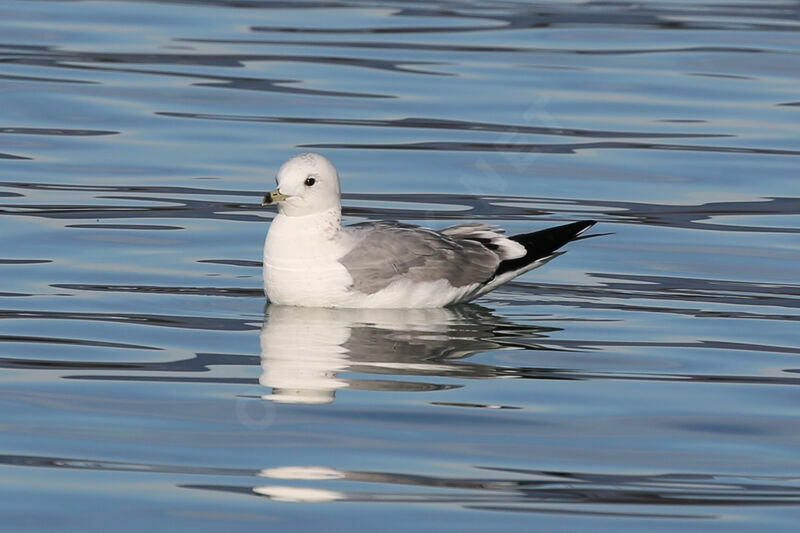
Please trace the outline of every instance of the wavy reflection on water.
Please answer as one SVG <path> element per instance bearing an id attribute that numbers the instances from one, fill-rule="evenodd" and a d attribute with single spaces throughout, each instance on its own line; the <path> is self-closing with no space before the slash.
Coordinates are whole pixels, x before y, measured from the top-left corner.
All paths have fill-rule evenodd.
<path id="1" fill-rule="evenodd" d="M 254 469 L 135 463 L 79 458 L 26 455 L 0 455 L 0 465 L 54 469 L 180 475 L 178 487 L 255 495 L 278 501 L 315 503 L 328 502 L 414 503 L 436 505 L 447 504 L 501 511 L 544 513 L 582 513 L 600 516 L 631 516 L 669 518 L 715 518 L 720 508 L 744 505 L 754 506 L 795 505 L 800 502 L 800 478 L 788 476 L 761 476 L 730 474 L 679 473 L 644 475 L 625 475 L 591 472 L 561 472 L 489 467 L 475 467 L 490 474 L 486 477 L 460 478 L 373 471 L 347 470 L 321 466 L 283 466 Z M 591 504 L 599 506 L 591 512 L 570 507 L 577 504 Z M 247 484 L 232 484 L 230 478 L 251 478 Z M 209 481 L 192 482 L 192 478 L 205 478 Z M 212 483 L 213 478 L 223 478 L 225 482 Z M 689 513 L 684 507 L 690 504 L 695 510 Z M 273 484 L 264 484 L 265 479 Z"/>
<path id="2" fill-rule="evenodd" d="M 454 376 L 473 378 L 498 376 L 500 369 L 462 361 L 482 351 L 512 349 L 516 338 L 539 338 L 556 329 L 536 326 L 524 327 L 513 325 L 492 314 L 488 309 L 473 305 L 450 308 L 400 310 L 332 309 L 311 309 L 270 305 L 261 334 L 261 384 L 272 388 L 272 394 L 263 397 L 277 402 L 296 403 L 327 403 L 333 401 L 336 390 L 347 387 L 370 390 L 407 391 L 445 390 L 461 385 L 423 382 L 403 382 L 395 378 L 380 381 L 338 377 L 340 372 L 356 373 L 368 375 L 449 377 Z"/>
<path id="3" fill-rule="evenodd" d="M 345 193 L 343 212 L 347 216 L 409 220 L 424 218 L 440 220 L 468 220 L 478 218 L 489 220 L 529 220 L 536 215 L 557 215 L 542 220 L 563 220 L 568 217 L 585 215 L 599 218 L 604 222 L 714 231 L 733 231 L 759 233 L 800 233 L 800 227 L 792 226 L 795 216 L 800 215 L 800 197 L 777 197 L 743 201 L 726 201 L 687 205 L 676 205 L 576 198 L 539 198 L 476 194 L 434 194 Z M 0 204 L 0 214 L 14 216 L 34 216 L 57 219 L 93 219 L 97 222 L 117 219 L 180 218 L 264 222 L 264 209 L 260 207 L 261 191 L 125 185 L 119 186 L 0 182 L 0 187 L 11 189 L 7 195 L 15 201 Z M 79 193 L 78 198 L 87 193 L 117 193 L 112 196 L 103 194 L 93 196 L 100 203 L 82 204 L 37 204 L 24 201 L 25 195 L 13 190 L 52 191 Z M 748 217 L 759 216 L 785 217 L 787 226 L 716 223 L 714 218 L 728 215 L 746 222 Z M 106 204 L 108 200 L 133 201 L 146 204 L 138 206 Z M 221 197 L 253 197 L 252 203 L 225 201 Z M 372 203 L 369 207 L 348 206 L 348 200 Z M 214 200 L 195 199 L 195 197 L 214 196 Z M 395 204 L 399 207 L 381 207 L 381 203 Z M 402 204 L 421 207 L 402 208 Z M 430 205 L 442 207 L 433 211 Z"/>
<path id="4" fill-rule="evenodd" d="M 64 370 L 63 379 L 102 381 L 253 384 L 257 380 L 226 375 L 218 371 L 227 366 L 262 365 L 258 383 L 273 390 L 260 397 L 280 403 L 333 403 L 337 390 L 427 392 L 468 386 L 469 380 L 485 378 L 588 381 L 693 382 L 700 384 L 729 384 L 800 385 L 797 368 L 782 368 L 779 375 L 759 375 L 756 368 L 753 373 L 688 372 L 677 369 L 667 372 L 631 367 L 619 370 L 570 368 L 558 364 L 558 359 L 548 358 L 548 365 L 534 364 L 538 354 L 550 352 L 613 354 L 616 350 L 635 348 L 667 354 L 682 350 L 712 351 L 721 354 L 738 352 L 759 354 L 766 358 L 800 354 L 800 348 L 709 339 L 677 342 L 673 341 L 611 340 L 564 338 L 559 327 L 516 323 L 476 304 L 450 308 L 409 310 L 341 310 L 268 306 L 260 336 L 261 356 L 200 352 L 188 358 L 165 362 L 125 361 L 124 351 L 115 362 L 0 357 L 0 368 Z M 96 321 L 143 326 L 214 331 L 253 331 L 253 321 L 196 316 L 156 315 L 107 315 L 92 313 L 2 311 L 0 319 Z M 155 346 L 106 342 L 87 338 L 0 336 L 0 342 L 34 345 L 62 344 L 120 350 L 162 350 Z M 472 360 L 478 355 L 505 351 L 530 352 L 530 365 L 494 365 Z M 590 302 L 626 294 L 618 289 L 599 298 L 592 287 L 584 287 L 581 306 L 593 308 Z M 431 404 L 484 408 L 516 408 L 512 405 L 453 402 L 442 399 Z M 535 292 L 549 298 L 576 288 L 538 286 Z M 71 290 L 136 291 L 135 287 L 65 286 Z M 208 296 L 255 296 L 247 291 L 207 289 Z M 179 289 L 142 287 L 143 294 L 187 294 Z M 797 314 L 789 317 L 760 317 L 777 320 L 798 320 Z M 680 312 L 669 306 L 657 309 L 662 313 Z M 659 300 L 670 299 L 669 291 L 659 291 Z M 573 305 L 552 299 L 548 305 Z M 626 309 L 619 302 L 608 309 Z M 92 374 L 74 374 L 75 370 L 87 370 Z M 753 317 L 728 313 L 731 318 Z M 683 302 L 683 291 L 673 298 Z M 213 367 L 215 376 L 196 375 L 210 372 Z M 797 309 L 800 302 L 786 302 Z M 627 297 L 642 298 L 634 292 Z M 111 375 L 97 372 L 115 370 Z M 646 310 L 638 305 L 635 312 Z"/>
<path id="5" fill-rule="evenodd" d="M 792 531 L 800 498 L 795 432 L 800 375 L 798 253 L 800 198 L 796 183 L 800 6 L 797 2 L 392 2 L 237 0 L 143 0 L 76 2 L 7 0 L 0 3 L 0 74 L 4 101 L 0 153 L 0 406 L 0 493 L 10 529 L 158 530 L 167 518 L 176 530 L 250 531 L 265 524 L 289 530 L 406 531 L 415 527 L 483 531 L 531 529 L 531 512 L 540 530 L 607 531 L 713 527 L 738 532 L 760 527 Z M 307 310 L 264 306 L 259 256 L 271 210 L 259 206 L 278 164 L 303 146 L 325 147 L 342 172 L 346 223 L 389 218 L 438 228 L 458 221 L 494 222 L 515 233 L 582 218 L 598 219 L 599 238 L 479 300 L 479 305 L 409 312 Z"/>
<path id="6" fill-rule="evenodd" d="M 316 149 L 393 150 L 491 152 L 524 153 L 533 154 L 541 153 L 554 154 L 573 154 L 581 150 L 619 149 L 681 151 L 719 153 L 741 153 L 796 156 L 800 154 L 800 150 L 789 150 L 765 148 L 745 147 L 705 146 L 638 142 L 610 142 L 564 143 L 559 144 L 547 143 L 523 143 L 473 142 L 428 141 L 401 144 L 333 143 L 317 143 L 300 145 L 301 148 Z"/>
<path id="7" fill-rule="evenodd" d="M 464 131 L 474 131 L 503 133 L 549 135 L 594 138 L 692 138 L 725 137 L 725 134 L 712 134 L 669 132 L 632 132 L 572 129 L 556 127 L 476 122 L 446 119 L 410 117 L 406 118 L 381 120 L 373 119 L 356 119 L 321 117 L 251 116 L 166 112 L 158 112 L 159 115 L 171 117 L 240 122 L 255 122 L 297 124 L 377 127 Z"/>

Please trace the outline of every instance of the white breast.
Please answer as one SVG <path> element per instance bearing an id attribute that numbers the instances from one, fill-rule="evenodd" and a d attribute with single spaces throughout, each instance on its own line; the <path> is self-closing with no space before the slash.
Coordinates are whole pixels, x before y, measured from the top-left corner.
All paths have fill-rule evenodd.
<path id="1" fill-rule="evenodd" d="M 265 292 L 270 301 L 277 304 L 301 306 L 333 306 L 347 298 L 347 292 L 352 283 L 352 278 L 338 260 L 349 248 L 339 222 L 338 213 L 325 212 L 301 217 L 294 217 L 278 214 L 271 224 L 264 246 L 263 269 Z"/>

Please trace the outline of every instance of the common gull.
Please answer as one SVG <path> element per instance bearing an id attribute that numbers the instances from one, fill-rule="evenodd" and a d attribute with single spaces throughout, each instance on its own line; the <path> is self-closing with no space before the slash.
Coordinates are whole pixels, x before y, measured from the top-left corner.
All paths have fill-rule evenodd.
<path id="1" fill-rule="evenodd" d="M 277 172 L 277 188 L 265 195 L 262 205 L 277 203 L 278 213 L 271 223 L 264 245 L 263 270 L 265 292 L 271 303 L 307 307 L 381 308 L 412 308 L 437 307 L 466 302 L 484 294 L 555 257 L 556 251 L 592 226 L 595 221 L 581 221 L 524 234 L 507 236 L 502 228 L 491 224 L 468 223 L 437 230 L 392 221 L 364 222 L 343 227 L 338 172 L 329 160 L 316 153 L 304 153 L 291 157 Z"/>

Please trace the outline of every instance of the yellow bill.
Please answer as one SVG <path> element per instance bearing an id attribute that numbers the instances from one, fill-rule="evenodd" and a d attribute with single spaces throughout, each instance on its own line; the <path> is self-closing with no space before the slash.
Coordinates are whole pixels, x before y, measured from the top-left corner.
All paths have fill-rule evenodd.
<path id="1" fill-rule="evenodd" d="M 288 196 L 281 193 L 278 188 L 267 193 L 264 197 L 262 201 L 262 206 L 263 206 L 279 202 L 285 200 Z"/>

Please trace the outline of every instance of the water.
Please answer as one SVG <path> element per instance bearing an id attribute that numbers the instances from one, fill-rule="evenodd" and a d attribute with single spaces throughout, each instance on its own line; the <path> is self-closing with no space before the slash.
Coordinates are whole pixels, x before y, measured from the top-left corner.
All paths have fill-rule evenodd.
<path id="1" fill-rule="evenodd" d="M 796 2 L 487 3 L 199 1 L 5 1 L 0 4 L 0 236 L 0 512 L 4 531 L 253 531 L 553 531 L 794 530 L 800 512 L 800 364 L 798 263 L 800 128 L 800 4 Z M 519 233 L 571 220 L 596 219 L 598 237 L 571 244 L 567 254 L 468 306 L 441 310 L 363 312 L 265 307 L 260 274 L 261 245 L 273 211 L 258 205 L 281 161 L 306 148 L 329 155 L 342 173 L 347 222 L 390 218 L 437 227 L 465 220 L 491 221 Z"/>

